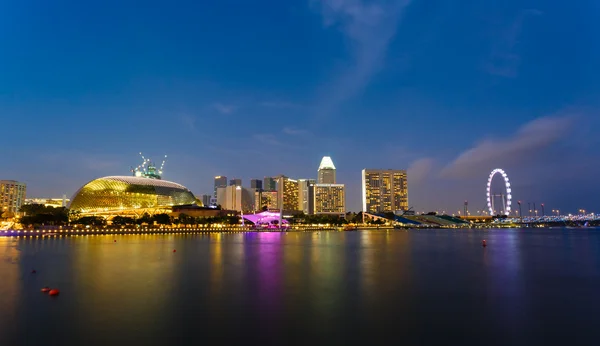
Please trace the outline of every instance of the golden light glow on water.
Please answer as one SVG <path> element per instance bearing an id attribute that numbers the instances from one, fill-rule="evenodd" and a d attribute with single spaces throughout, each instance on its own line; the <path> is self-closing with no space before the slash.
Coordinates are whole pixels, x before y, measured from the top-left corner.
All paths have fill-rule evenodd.
<path id="1" fill-rule="evenodd" d="M 361 232 L 360 241 L 359 261 L 360 267 L 360 282 L 361 288 L 365 293 L 373 291 L 380 283 L 384 281 L 388 282 L 390 289 L 411 285 L 410 278 L 413 274 L 406 272 L 406 268 L 410 268 L 411 256 L 410 258 L 409 234 L 405 232 L 402 233 L 394 231 L 378 231 L 380 232 Z M 391 271 L 398 278 L 392 281 L 388 276 Z M 394 233 L 394 237 L 390 237 L 392 232 Z"/>
<path id="2" fill-rule="evenodd" d="M 20 259 L 20 252 L 17 247 L 18 239 L 6 237 L 0 237 L 0 259 L 4 265 L 0 266 L 0 307 L 3 311 L 0 315 L 0 329 L 9 327 L 13 319 L 17 317 L 17 303 L 20 299 L 21 285 L 21 273 L 22 269 L 19 265 Z"/>
<path id="3" fill-rule="evenodd" d="M 224 270 L 223 263 L 222 237 L 222 233 L 212 233 L 209 235 L 210 243 L 210 247 L 206 250 L 210 252 L 210 287 L 213 294 L 218 294 L 222 291 L 223 279 L 223 274 Z"/>

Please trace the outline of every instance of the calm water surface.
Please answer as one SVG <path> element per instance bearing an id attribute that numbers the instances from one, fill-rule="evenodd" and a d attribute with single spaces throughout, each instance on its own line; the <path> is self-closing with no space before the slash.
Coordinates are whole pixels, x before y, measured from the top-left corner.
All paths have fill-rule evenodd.
<path id="1" fill-rule="evenodd" d="M 311 233 L 251 233 L 241 234 L 84 236 L 57 238 L 0 238 L 0 345 L 97 345 L 303 344 L 323 345 L 374 344 L 425 345 L 600 345 L 600 230 L 455 230 L 327 232 Z M 61 296 L 53 298 L 39 291 L 45 285 L 60 288 Z M 487 239 L 488 247 L 482 248 L 481 239 Z"/>

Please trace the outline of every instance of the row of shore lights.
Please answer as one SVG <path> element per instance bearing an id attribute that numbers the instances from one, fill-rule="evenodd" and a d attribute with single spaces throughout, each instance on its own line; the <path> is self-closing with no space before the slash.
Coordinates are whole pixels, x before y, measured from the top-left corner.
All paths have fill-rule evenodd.
<path id="1" fill-rule="evenodd" d="M 34 234 L 39 233 L 79 233 L 102 232 L 113 232 L 117 233 L 124 232 L 149 231 L 156 232 L 168 232 L 175 233 L 183 231 L 197 231 L 197 228 L 173 229 L 167 228 L 151 229 L 146 228 L 142 229 L 83 229 L 80 231 L 79 229 L 73 230 L 13 230 L 6 230 L 0 231 L 6 233 L 21 233 L 21 232 Z M 220 226 L 215 229 L 223 229 L 236 228 L 238 229 L 242 227 L 228 227 Z M 291 228 L 294 229 L 300 229 L 298 228 Z"/>

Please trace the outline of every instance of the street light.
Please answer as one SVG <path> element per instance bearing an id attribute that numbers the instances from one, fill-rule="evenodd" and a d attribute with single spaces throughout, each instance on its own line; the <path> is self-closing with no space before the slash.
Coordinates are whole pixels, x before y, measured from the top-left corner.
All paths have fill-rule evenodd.
<path id="1" fill-rule="evenodd" d="M 541 204 L 542 210 L 542 216 L 545 216 L 544 205 L 544 203 Z"/>

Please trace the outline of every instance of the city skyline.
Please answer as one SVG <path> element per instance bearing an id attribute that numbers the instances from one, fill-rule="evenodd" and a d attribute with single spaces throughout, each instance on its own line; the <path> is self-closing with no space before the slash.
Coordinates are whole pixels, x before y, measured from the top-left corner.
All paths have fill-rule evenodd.
<path id="1" fill-rule="evenodd" d="M 98 177 L 127 174 L 140 150 L 156 159 L 170 155 L 163 179 L 183 183 L 198 196 L 214 193 L 213 178 L 218 175 L 242 179 L 245 185 L 250 179 L 283 174 L 295 179 L 312 178 L 319 159 L 328 155 L 336 161 L 336 181 L 345 184 L 347 211 L 361 210 L 361 170 L 365 168 L 407 169 L 411 205 L 417 211 L 442 210 L 455 213 L 468 199 L 470 211 L 486 208 L 485 192 L 488 173 L 502 167 L 511 178 L 515 202 L 546 204 L 546 210 L 595 210 L 600 203 L 597 154 L 600 101 L 600 43 L 595 39 L 600 25 L 595 19 L 599 4 L 587 0 L 573 4 L 556 1 L 534 1 L 526 6 L 515 0 L 498 3 L 462 3 L 453 7 L 443 1 L 325 1 L 297 0 L 273 3 L 262 9 L 252 3 L 227 4 L 184 1 L 142 8 L 128 1 L 104 5 L 67 0 L 60 6 L 11 2 L 0 11 L 0 30 L 13 34 L 0 38 L 5 54 L 0 55 L 0 116 L 4 130 L 0 139 L 0 178 L 26 183 L 28 197 L 60 198 L 64 193 L 70 198 L 79 187 Z"/>

